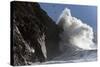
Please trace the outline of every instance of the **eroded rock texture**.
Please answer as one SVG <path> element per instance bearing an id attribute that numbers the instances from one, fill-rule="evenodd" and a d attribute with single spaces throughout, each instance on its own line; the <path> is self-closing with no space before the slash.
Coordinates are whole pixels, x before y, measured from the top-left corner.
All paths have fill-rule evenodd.
<path id="1" fill-rule="evenodd" d="M 11 1 L 11 39 L 12 37 L 11 43 L 12 41 L 11 46 L 11 60 L 12 60 L 11 64 L 14 65 L 27 65 L 31 64 L 35 62 L 44 62 L 44 61 L 53 59 L 55 57 L 60 54 L 59 46 L 58 42 L 59 44 L 59 30 L 60 30 L 52 19 L 48 16 L 46 12 L 42 9 L 41 8 L 38 3 L 24 2 L 13 1 L 12 3 Z"/>

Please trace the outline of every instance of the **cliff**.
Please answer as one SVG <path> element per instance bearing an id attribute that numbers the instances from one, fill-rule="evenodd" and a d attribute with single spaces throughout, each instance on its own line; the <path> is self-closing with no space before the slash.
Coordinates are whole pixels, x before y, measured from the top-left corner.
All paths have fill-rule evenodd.
<path id="1" fill-rule="evenodd" d="M 11 65 L 27 65 L 31 64 L 35 62 L 42 62 L 50 60 L 54 58 L 55 57 L 60 54 L 59 44 L 58 44 L 60 39 L 59 36 L 60 29 L 55 23 L 48 15 L 43 9 L 42 10 L 38 3 L 26 2 L 13 1 L 12 3 L 11 1 Z"/>

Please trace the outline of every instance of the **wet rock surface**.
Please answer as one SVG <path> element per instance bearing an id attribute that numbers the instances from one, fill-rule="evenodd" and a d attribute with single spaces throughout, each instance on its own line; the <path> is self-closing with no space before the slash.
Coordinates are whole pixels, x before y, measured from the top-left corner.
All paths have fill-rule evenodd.
<path id="1" fill-rule="evenodd" d="M 59 55 L 60 53 L 58 41 L 59 41 L 59 29 L 53 20 L 48 16 L 46 12 L 42 9 L 41 8 L 38 3 L 24 2 L 19 2 L 13 1 L 15 2 L 11 2 L 11 23 L 12 27 L 11 25 L 12 32 L 11 30 L 12 34 L 11 33 L 12 37 L 12 42 L 11 40 L 12 44 L 12 48 L 11 52 L 12 50 L 11 60 L 12 60 L 11 64 L 14 65 L 29 65 L 35 62 L 43 62 L 47 60 L 50 60 Z"/>

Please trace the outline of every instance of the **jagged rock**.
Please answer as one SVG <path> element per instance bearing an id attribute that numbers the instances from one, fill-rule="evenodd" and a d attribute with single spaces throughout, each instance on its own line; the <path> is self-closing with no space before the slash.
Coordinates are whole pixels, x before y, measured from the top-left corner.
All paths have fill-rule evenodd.
<path id="1" fill-rule="evenodd" d="M 12 37 L 10 38 L 12 38 L 11 43 L 12 41 L 11 48 L 11 58 L 12 62 L 11 60 L 11 65 L 27 65 L 31 64 L 35 62 L 44 62 L 44 61 L 53 59 L 55 57 L 60 54 L 59 44 L 58 44 L 60 39 L 59 36 L 60 29 L 55 23 L 47 14 L 43 9 L 42 10 L 38 3 L 26 2 L 13 1 L 12 3 L 11 1 L 11 30 L 12 28 L 11 33 Z"/>

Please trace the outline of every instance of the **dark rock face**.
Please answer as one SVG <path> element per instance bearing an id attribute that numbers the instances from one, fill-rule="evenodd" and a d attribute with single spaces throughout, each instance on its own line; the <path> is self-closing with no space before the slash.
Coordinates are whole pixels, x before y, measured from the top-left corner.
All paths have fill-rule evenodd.
<path id="1" fill-rule="evenodd" d="M 11 1 L 11 39 L 12 37 L 11 42 L 12 42 L 11 45 L 11 61 L 12 59 L 11 65 L 27 65 L 31 64 L 35 62 L 44 62 L 44 61 L 53 59 L 55 57 L 60 54 L 59 45 L 59 43 L 58 45 L 60 39 L 59 36 L 59 30 L 60 30 L 53 20 L 48 16 L 46 12 L 42 9 L 41 8 L 38 3 L 24 2 L 13 1 L 12 3 Z M 42 46 L 46 46 L 44 47 L 45 49 L 42 48 Z"/>

